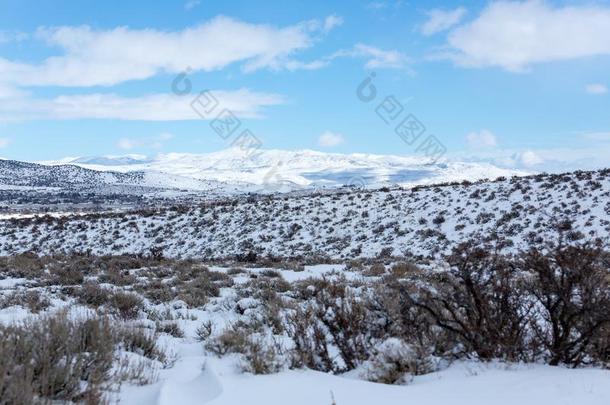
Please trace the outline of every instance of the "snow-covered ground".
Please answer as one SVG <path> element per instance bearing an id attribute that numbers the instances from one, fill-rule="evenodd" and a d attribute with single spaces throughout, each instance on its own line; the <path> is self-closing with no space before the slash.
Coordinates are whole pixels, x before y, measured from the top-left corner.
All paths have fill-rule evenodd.
<path id="1" fill-rule="evenodd" d="M 531 405 L 552 404 L 575 405 L 607 405 L 610 401 L 610 371 L 594 369 L 570 369 L 540 365 L 462 362 L 454 364 L 445 370 L 416 378 L 407 386 L 382 385 L 347 376 L 339 376 L 307 370 L 289 370 L 274 375 L 256 376 L 239 372 L 233 358 L 218 359 L 206 356 L 198 343 L 179 343 L 180 359 L 172 369 L 162 371 L 159 382 L 151 386 L 139 387 L 126 387 L 121 394 L 119 403 L 127 405 L 192 405 L 199 404 L 222 405 L 248 404 L 275 405 L 310 405 L 315 404 L 334 405 L 368 405 L 377 403 L 387 405 L 421 404 L 440 405 L 448 404 L 455 405 Z"/>
<path id="2" fill-rule="evenodd" d="M 405 385 L 385 385 L 366 381 L 361 368 L 342 375 L 336 375 L 304 369 L 296 370 L 285 369 L 272 375 L 253 375 L 242 371 L 239 355 L 228 355 L 220 358 L 205 350 L 203 343 L 197 340 L 197 329 L 205 320 L 221 326 L 235 321 L 237 316 L 229 302 L 235 298 L 233 288 L 223 288 L 222 294 L 203 308 L 188 309 L 179 301 L 158 305 L 146 304 L 150 308 L 170 313 L 184 333 L 184 337 L 174 337 L 163 333 L 159 338 L 160 345 L 175 356 L 175 362 L 165 369 L 160 370 L 156 382 L 143 386 L 126 384 L 109 396 L 113 402 L 124 405 L 196 405 L 200 404 L 221 405 L 248 404 L 259 405 L 308 405 L 315 404 L 338 405 L 367 405 L 375 403 L 391 405 L 418 404 L 485 405 L 530 405 L 553 404 L 578 405 L 607 405 L 610 401 L 610 371 L 593 368 L 573 369 L 536 364 L 521 364 L 493 362 L 458 361 L 430 374 L 415 377 Z M 282 278 L 293 282 L 310 278 L 333 277 L 340 273 L 356 281 L 361 275 L 340 265 L 305 266 L 303 271 L 281 270 Z M 18 306 L 0 309 L 0 323 L 9 324 L 33 315 L 27 310 Z M 28 280 L 8 278 L 0 281 L 0 291 L 4 297 L 9 291 L 27 288 Z M 71 306 L 74 314 L 88 310 L 72 302 L 53 297 L 51 307 L 42 313 L 46 314 Z M 244 284 L 254 275 L 260 275 L 269 268 L 251 268 L 232 276 L 237 284 Z M 225 273 L 230 272 L 230 267 L 211 266 L 210 270 Z"/>

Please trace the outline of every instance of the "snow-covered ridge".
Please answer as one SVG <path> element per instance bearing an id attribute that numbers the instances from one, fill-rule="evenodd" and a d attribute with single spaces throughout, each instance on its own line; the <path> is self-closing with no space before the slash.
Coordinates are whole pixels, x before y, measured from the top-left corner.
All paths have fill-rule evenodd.
<path id="1" fill-rule="evenodd" d="M 134 171 L 122 172 L 111 170 L 93 170 L 76 164 L 68 163 L 52 165 L 6 160 L 0 160 L 0 190 L 41 191 L 66 191 L 90 193 L 108 193 L 115 192 L 130 194 L 136 194 L 145 192 L 156 193 L 166 189 L 184 189 L 200 191 L 218 190 L 220 186 L 214 181 L 208 181 L 191 178 L 184 178 L 180 176 L 168 173 L 163 173 L 151 170 L 147 171 Z"/>
<path id="2" fill-rule="evenodd" d="M 334 187 L 353 184 L 372 187 L 388 184 L 407 186 L 466 180 L 474 181 L 485 178 L 494 178 L 502 176 L 525 175 L 522 171 L 503 169 L 487 163 L 475 163 L 455 162 L 433 163 L 423 157 L 362 154 L 346 154 L 326 153 L 308 150 L 299 151 L 261 150 L 254 152 L 231 148 L 222 151 L 204 154 L 175 153 L 161 154 L 151 159 L 142 156 L 108 157 L 80 157 L 40 163 L 47 164 L 70 164 L 97 171 L 110 171 L 122 173 L 154 173 L 172 176 L 177 187 L 188 188 L 193 187 L 189 180 L 210 181 L 226 184 L 230 188 L 244 192 L 258 191 L 265 192 L 274 191 L 284 186 L 282 190 L 318 187 Z M 179 185 L 179 180 L 185 183 Z"/>

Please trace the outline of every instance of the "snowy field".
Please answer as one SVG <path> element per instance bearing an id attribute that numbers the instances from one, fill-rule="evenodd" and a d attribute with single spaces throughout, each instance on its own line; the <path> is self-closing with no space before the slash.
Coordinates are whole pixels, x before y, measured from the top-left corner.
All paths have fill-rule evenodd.
<path id="1" fill-rule="evenodd" d="M 191 303 L 193 297 L 181 289 L 189 286 L 173 283 L 174 276 L 160 268 L 123 271 L 92 272 L 84 261 L 68 270 L 57 270 L 53 266 L 34 277 L 17 277 L 19 272 L 12 269 L 13 276 L 0 280 L 1 303 L 0 322 L 5 325 L 68 310 L 69 316 L 77 318 L 87 314 L 109 314 L 129 328 L 153 332 L 159 349 L 166 353 L 166 360 L 149 360 L 141 351 L 123 348 L 118 352 L 145 364 L 150 376 L 138 381 L 124 381 L 107 392 L 107 398 L 113 403 L 134 405 L 211 404 L 289 404 L 366 405 L 373 403 L 394 404 L 438 404 L 475 405 L 479 404 L 536 405 L 548 403 L 581 405 L 610 403 L 610 371 L 592 367 L 573 369 L 563 366 L 554 367 L 539 363 L 523 363 L 469 360 L 439 361 L 434 370 L 423 375 L 408 375 L 398 384 L 392 385 L 370 382 L 366 362 L 345 373 L 320 372 L 305 368 L 293 369 L 284 364 L 269 375 L 255 375 L 244 367 L 243 354 L 228 352 L 220 356 L 209 349 L 209 342 L 226 328 L 240 321 L 248 329 L 274 300 L 258 293 L 266 287 L 286 291 L 279 296 L 289 299 L 300 283 L 305 283 L 305 291 L 310 291 L 318 280 L 337 280 L 358 287 L 381 281 L 389 269 L 357 268 L 341 265 L 295 266 L 291 268 L 208 266 L 207 270 L 199 265 L 176 272 L 178 278 L 188 279 L 183 275 L 205 273 L 219 282 L 220 290 L 200 305 Z M 97 287 L 110 293 L 129 292 L 142 296 L 142 306 L 128 317 L 122 317 L 110 301 L 90 305 L 101 290 L 83 289 L 86 283 L 96 283 Z M 161 284 L 173 285 L 177 295 L 163 298 L 158 289 Z M 210 334 L 202 339 L 200 330 L 203 325 L 210 325 Z M 23 271 L 36 271 L 32 262 L 22 263 Z M 266 329 L 257 329 L 256 335 L 268 333 Z M 76 271 L 86 274 L 81 281 Z M 70 285 L 78 281 L 84 286 Z"/>

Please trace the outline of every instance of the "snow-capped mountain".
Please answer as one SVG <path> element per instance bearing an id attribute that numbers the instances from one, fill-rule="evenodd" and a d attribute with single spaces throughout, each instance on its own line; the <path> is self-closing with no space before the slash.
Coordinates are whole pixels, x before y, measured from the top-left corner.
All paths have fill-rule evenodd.
<path id="1" fill-rule="evenodd" d="M 475 163 L 455 162 L 433 163 L 421 157 L 362 154 L 335 154 L 306 150 L 300 151 L 260 150 L 252 153 L 232 148 L 222 151 L 204 154 L 172 153 L 162 154 L 150 159 L 143 156 L 111 157 L 81 157 L 41 163 L 48 164 L 69 164 L 97 171 L 110 171 L 122 173 L 156 173 L 156 177 L 167 181 L 166 175 L 173 179 L 170 183 L 179 188 L 190 188 L 201 185 L 192 181 L 208 181 L 219 182 L 234 190 L 263 192 L 306 188 L 335 187 L 345 185 L 372 187 L 388 184 L 407 186 L 467 180 L 473 181 L 485 178 L 493 179 L 501 176 L 526 175 L 521 171 L 503 169 L 487 163 Z"/>

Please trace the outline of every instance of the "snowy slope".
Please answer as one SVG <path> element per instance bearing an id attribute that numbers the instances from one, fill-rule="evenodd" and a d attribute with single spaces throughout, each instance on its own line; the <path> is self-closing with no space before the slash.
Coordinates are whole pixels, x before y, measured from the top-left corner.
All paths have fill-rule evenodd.
<path id="1" fill-rule="evenodd" d="M 504 240 L 509 246 L 526 247 L 536 240 L 557 234 L 558 229 L 571 233 L 571 237 L 601 238 L 607 241 L 610 234 L 610 169 L 596 172 L 577 172 L 561 175 L 543 175 L 506 179 L 490 182 L 468 183 L 410 189 L 383 189 L 371 191 L 345 191 L 336 193 L 262 196 L 215 201 L 209 204 L 116 215 L 108 214 L 75 217 L 28 219 L 16 221 L 0 221 L 0 255 L 32 250 L 42 253 L 69 251 L 91 252 L 96 254 L 149 253 L 154 247 L 170 257 L 226 258 L 250 253 L 288 257 L 320 255 L 338 259 L 412 254 L 428 256 L 448 251 L 457 244 L 478 235 Z"/>
<path id="2" fill-rule="evenodd" d="M 157 193 L 165 189 L 184 189 L 198 191 L 218 191 L 227 188 L 225 184 L 220 184 L 216 181 L 182 177 L 175 174 L 159 172 L 154 170 L 121 172 L 110 170 L 93 170 L 70 163 L 66 163 L 54 165 L 32 163 L 9 160 L 0 160 L 0 190 L 46 190 L 92 192 L 96 193 L 115 192 L 139 194 L 144 192 Z"/>

